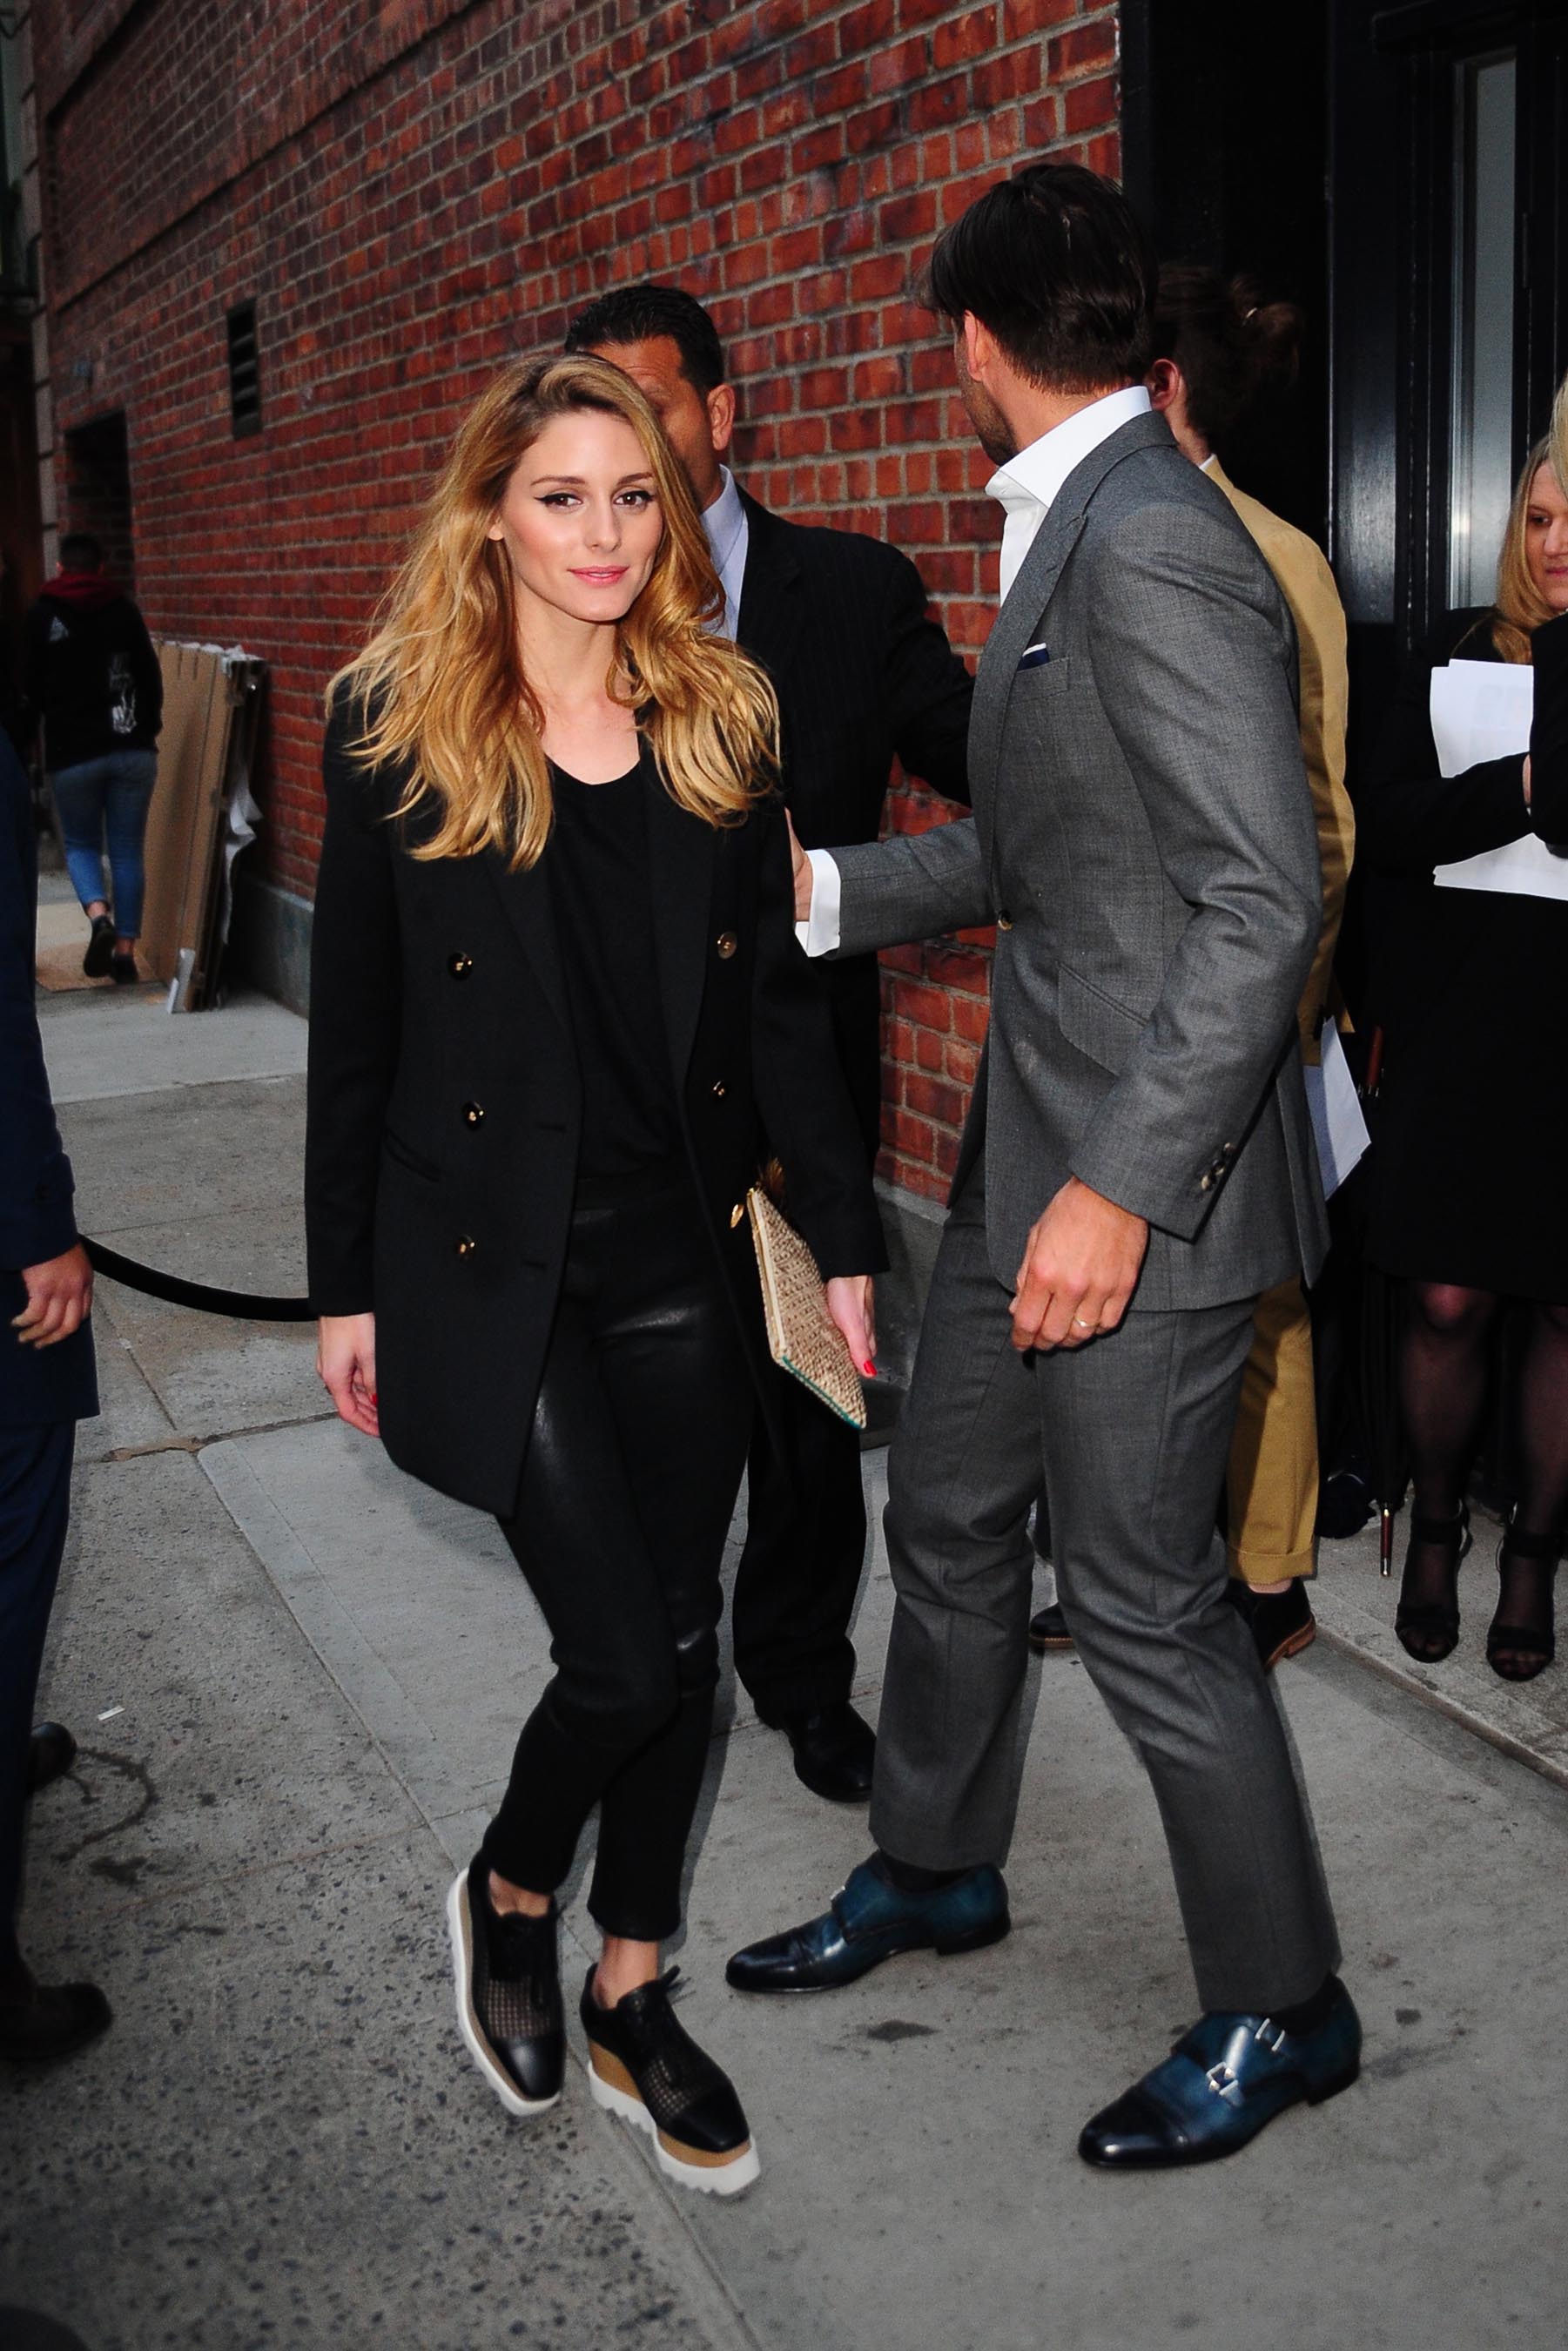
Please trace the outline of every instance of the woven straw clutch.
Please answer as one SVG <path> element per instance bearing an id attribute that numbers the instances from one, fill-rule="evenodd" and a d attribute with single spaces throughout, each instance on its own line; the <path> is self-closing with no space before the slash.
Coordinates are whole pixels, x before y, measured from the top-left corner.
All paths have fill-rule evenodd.
<path id="1" fill-rule="evenodd" d="M 774 1361 L 791 1374 L 841 1417 L 859 1428 L 866 1426 L 866 1413 L 861 1382 L 842 1335 L 824 1315 L 824 1283 L 808 1244 L 758 1185 L 747 1191 L 747 1205 L 758 1269 L 769 1349 Z"/>

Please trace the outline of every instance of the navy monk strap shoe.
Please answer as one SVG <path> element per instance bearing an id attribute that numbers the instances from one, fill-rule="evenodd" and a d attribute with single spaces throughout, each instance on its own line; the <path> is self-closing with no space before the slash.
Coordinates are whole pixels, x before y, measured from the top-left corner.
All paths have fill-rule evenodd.
<path id="1" fill-rule="evenodd" d="M 1281 2112 L 1299 2101 L 1318 2105 L 1353 2084 L 1359 2071 L 1362 2026 L 1347 1991 L 1336 1983 L 1333 2002 L 1321 2024 L 1293 2035 L 1263 2015 L 1224 2011 L 1207 2012 L 1176 2046 L 1169 2058 L 1084 2126 L 1078 2152 L 1096 2167 L 1129 2169 L 1185 2166 L 1220 2158 L 1239 2150 Z"/>
<path id="2" fill-rule="evenodd" d="M 857 1866 L 825 1914 L 798 1928 L 745 1948 L 729 1959 L 726 1972 L 730 1987 L 747 1991 L 769 1991 L 833 1988 L 852 1982 L 886 1959 L 912 1949 L 930 1949 L 944 1956 L 974 1950 L 998 1941 L 1010 1930 L 1007 1890 L 1000 1873 L 991 1865 L 980 1865 L 945 1886 L 925 1893 L 908 1893 L 889 1883 L 871 1862 Z"/>

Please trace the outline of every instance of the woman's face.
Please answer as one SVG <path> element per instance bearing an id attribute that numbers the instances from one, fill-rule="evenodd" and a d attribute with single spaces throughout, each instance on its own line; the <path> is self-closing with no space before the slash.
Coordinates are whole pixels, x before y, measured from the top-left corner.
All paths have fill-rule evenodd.
<path id="1" fill-rule="evenodd" d="M 1527 566 L 1536 589 L 1554 612 L 1568 611 L 1568 500 L 1559 486 L 1552 465 L 1542 465 L 1532 481 L 1525 520 L 1524 547 Z"/>
<path id="2" fill-rule="evenodd" d="M 557 417 L 548 423 L 514 469 L 487 536 L 504 546 L 525 612 L 530 600 L 570 619 L 601 625 L 622 619 L 649 579 L 664 529 L 654 475 L 635 430 L 621 416 L 587 409 Z"/>

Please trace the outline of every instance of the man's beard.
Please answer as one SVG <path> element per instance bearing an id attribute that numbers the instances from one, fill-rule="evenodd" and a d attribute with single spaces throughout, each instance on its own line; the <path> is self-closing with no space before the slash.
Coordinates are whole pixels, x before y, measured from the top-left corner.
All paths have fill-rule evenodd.
<path id="1" fill-rule="evenodd" d="M 955 359 L 960 393 L 983 451 L 995 465 L 1006 465 L 1018 454 L 1018 440 L 993 399 L 969 373 L 966 365 L 962 340 L 956 345 Z"/>

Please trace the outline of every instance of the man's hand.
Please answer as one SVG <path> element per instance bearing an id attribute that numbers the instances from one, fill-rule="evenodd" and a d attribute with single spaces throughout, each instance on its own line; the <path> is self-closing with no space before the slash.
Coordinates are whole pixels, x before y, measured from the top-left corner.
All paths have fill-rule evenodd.
<path id="1" fill-rule="evenodd" d="M 844 1338 L 857 1370 L 868 1376 L 873 1375 L 875 1345 L 873 1278 L 868 1276 L 830 1278 L 825 1286 L 825 1311 Z"/>
<path id="2" fill-rule="evenodd" d="M 28 1303 L 23 1312 L 12 1321 L 21 1343 L 37 1347 L 48 1346 L 75 1333 L 90 1312 L 93 1281 L 91 1266 L 84 1247 L 78 1241 L 68 1251 L 53 1259 L 21 1270 Z"/>
<path id="3" fill-rule="evenodd" d="M 786 810 L 794 883 L 794 904 L 795 918 L 798 923 L 809 921 L 812 904 L 814 871 L 810 859 L 799 841 L 791 819 Z"/>
<path id="4" fill-rule="evenodd" d="M 379 1436 L 375 1363 L 375 1316 L 368 1312 L 347 1316 L 323 1316 L 319 1321 L 318 1372 L 341 1418 L 368 1436 Z"/>
<path id="5" fill-rule="evenodd" d="M 1013 1346 L 1020 1352 L 1076 1347 L 1117 1327 L 1128 1307 L 1148 1244 L 1147 1221 L 1111 1201 L 1071 1176 L 1032 1227 L 1011 1304 Z"/>

